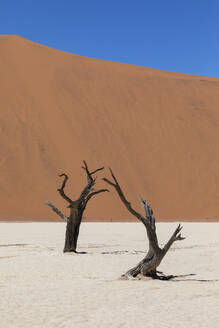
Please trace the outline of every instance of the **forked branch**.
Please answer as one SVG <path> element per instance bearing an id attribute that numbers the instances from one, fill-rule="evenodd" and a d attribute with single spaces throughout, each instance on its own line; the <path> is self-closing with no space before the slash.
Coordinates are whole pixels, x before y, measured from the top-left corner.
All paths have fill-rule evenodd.
<path id="1" fill-rule="evenodd" d="M 184 240 L 185 238 L 186 237 L 182 237 L 180 231 L 181 231 L 183 227 L 179 224 L 178 226 L 168 241 L 163 248 L 163 252 L 166 254 L 169 249 L 174 242 L 177 241 Z"/>
<path id="2" fill-rule="evenodd" d="M 109 192 L 109 190 L 107 189 L 101 189 L 96 191 L 95 191 L 89 194 L 85 200 L 85 207 L 87 203 L 92 197 L 93 197 L 98 194 L 104 192 Z"/>
<path id="3" fill-rule="evenodd" d="M 83 160 L 84 166 L 81 167 L 86 171 L 87 177 L 87 184 L 81 193 L 80 197 L 78 199 L 79 203 L 80 201 L 84 201 L 85 199 L 92 190 L 93 185 L 94 186 L 96 180 L 96 176 L 94 179 L 92 176 L 93 175 L 97 172 L 104 169 L 104 167 L 99 168 L 91 172 L 89 170 L 86 162 L 84 161 Z"/>

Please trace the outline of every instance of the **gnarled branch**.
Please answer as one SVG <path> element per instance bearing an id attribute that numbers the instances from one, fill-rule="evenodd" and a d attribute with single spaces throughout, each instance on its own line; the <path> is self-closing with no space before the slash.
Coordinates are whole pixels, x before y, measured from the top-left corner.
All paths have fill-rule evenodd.
<path id="1" fill-rule="evenodd" d="M 60 194 L 71 206 L 73 202 L 66 194 L 65 195 L 64 189 L 66 185 L 66 183 L 68 179 L 68 178 L 67 174 L 63 173 L 59 175 L 60 177 L 64 176 L 64 178 L 61 188 L 57 189 L 57 192 L 58 190 Z"/>

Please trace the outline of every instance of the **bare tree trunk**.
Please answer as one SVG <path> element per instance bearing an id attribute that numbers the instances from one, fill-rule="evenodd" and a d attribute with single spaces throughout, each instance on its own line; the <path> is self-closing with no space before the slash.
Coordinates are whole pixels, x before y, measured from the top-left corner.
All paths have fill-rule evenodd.
<path id="1" fill-rule="evenodd" d="M 86 162 L 84 161 L 84 165 L 82 168 L 86 171 L 87 177 L 87 184 L 81 193 L 78 199 L 74 201 L 72 200 L 66 195 L 64 190 L 68 179 L 68 176 L 64 173 L 59 176 L 64 178 L 61 188 L 57 190 L 60 193 L 61 197 L 65 199 L 69 204 L 68 208 L 70 208 L 70 215 L 71 216 L 67 217 L 50 202 L 47 199 L 46 204 L 50 206 L 54 212 L 56 212 L 59 216 L 67 221 L 65 239 L 64 252 L 76 252 L 79 233 L 81 223 L 83 216 L 83 214 L 89 200 L 94 196 L 100 193 L 108 191 L 107 189 L 94 190 L 93 186 L 94 187 L 96 179 L 92 177 L 95 173 L 103 169 L 103 167 L 97 169 L 92 172 L 89 171 L 88 167 Z"/>
<path id="2" fill-rule="evenodd" d="M 182 240 L 185 238 L 181 237 L 180 232 L 182 228 L 180 224 L 178 226 L 167 243 L 165 245 L 163 248 L 159 248 L 158 240 L 156 232 L 156 223 L 155 219 L 153 215 L 153 211 L 149 204 L 141 197 L 140 200 L 145 212 L 145 217 L 133 209 L 130 202 L 126 199 L 116 178 L 111 169 L 110 170 L 113 181 L 105 178 L 103 180 L 115 188 L 121 200 L 127 209 L 139 220 L 143 223 L 146 229 L 147 234 L 149 241 L 149 249 L 146 255 L 143 260 L 139 262 L 136 266 L 127 271 L 122 277 L 129 278 L 140 276 L 147 276 L 155 279 L 168 280 L 174 277 L 172 275 L 168 276 L 162 275 L 164 274 L 158 275 L 162 272 L 157 271 L 157 268 L 173 243 L 178 240 Z"/>
<path id="3" fill-rule="evenodd" d="M 82 220 L 83 210 L 78 209 L 76 208 L 72 208 L 71 211 L 69 218 L 67 222 L 66 229 L 65 241 L 64 250 L 62 251 L 67 252 L 76 252 L 78 236 L 81 223 Z"/>

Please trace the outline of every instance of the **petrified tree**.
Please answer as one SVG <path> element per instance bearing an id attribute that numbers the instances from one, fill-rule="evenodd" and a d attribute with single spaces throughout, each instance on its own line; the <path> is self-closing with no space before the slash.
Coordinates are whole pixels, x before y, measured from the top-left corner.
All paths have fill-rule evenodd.
<path id="1" fill-rule="evenodd" d="M 65 239 L 64 252 L 76 252 L 78 236 L 83 214 L 89 200 L 94 196 L 100 193 L 108 191 L 107 189 L 94 190 L 93 186 L 95 185 L 96 178 L 93 178 L 93 175 L 97 172 L 104 169 L 102 167 L 90 172 L 87 165 L 85 161 L 83 161 L 84 165 L 82 167 L 85 171 L 87 175 L 87 184 L 81 193 L 78 199 L 74 200 L 74 201 L 67 196 L 64 191 L 68 177 L 65 173 L 61 174 L 60 177 L 64 177 L 61 188 L 58 189 L 59 194 L 60 192 L 61 197 L 65 199 L 68 203 L 68 208 L 70 209 L 70 213 L 69 218 L 60 212 L 52 203 L 47 200 L 46 203 L 61 217 L 67 221 L 66 232 Z"/>
<path id="2" fill-rule="evenodd" d="M 183 229 L 180 223 L 168 241 L 162 249 L 159 245 L 156 230 L 156 224 L 152 209 L 148 203 L 142 197 L 140 200 L 145 212 L 145 217 L 133 209 L 130 202 L 126 198 L 116 178 L 111 169 L 110 170 L 113 181 L 111 181 L 107 178 L 103 178 L 103 180 L 115 188 L 121 200 L 125 206 L 136 218 L 142 222 L 146 229 L 147 234 L 149 242 L 149 249 L 146 255 L 141 262 L 140 262 L 134 267 L 127 271 L 122 277 L 127 278 L 139 277 L 146 276 L 155 279 L 168 280 L 174 277 L 173 275 L 167 276 L 163 275 L 162 272 L 157 271 L 157 268 L 168 251 L 173 243 L 178 240 L 186 239 L 181 236 L 180 231 Z"/>

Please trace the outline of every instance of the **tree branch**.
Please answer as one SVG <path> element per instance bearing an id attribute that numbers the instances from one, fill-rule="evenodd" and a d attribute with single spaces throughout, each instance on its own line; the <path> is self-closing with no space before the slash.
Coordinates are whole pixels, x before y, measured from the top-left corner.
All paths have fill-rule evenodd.
<path id="1" fill-rule="evenodd" d="M 126 198 L 123 193 L 117 180 L 110 167 L 109 169 L 110 171 L 114 181 L 116 182 L 114 183 L 108 179 L 107 178 L 103 178 L 103 180 L 115 188 L 120 198 L 125 206 L 128 210 L 130 212 L 136 217 L 144 224 L 145 218 L 140 214 L 132 208 L 131 204 Z"/>
<path id="2" fill-rule="evenodd" d="M 66 221 L 68 221 L 68 217 L 67 217 L 59 210 L 48 200 L 46 198 L 46 201 L 45 201 L 47 205 L 51 207 L 53 211 L 59 215 L 60 217 Z"/>
<path id="3" fill-rule="evenodd" d="M 101 189 L 96 191 L 95 191 L 89 194 L 85 200 L 85 206 L 86 206 L 89 200 L 94 196 L 100 193 L 105 192 L 109 192 L 109 190 L 107 189 Z"/>
<path id="4" fill-rule="evenodd" d="M 92 175 L 99 171 L 104 169 L 104 167 L 100 167 L 102 168 L 99 168 L 90 173 Z"/>
<path id="5" fill-rule="evenodd" d="M 99 168 L 91 172 L 89 170 L 86 161 L 83 161 L 84 165 L 84 166 L 81 167 L 86 171 L 87 175 L 87 184 L 81 193 L 81 194 L 78 200 L 79 202 L 85 200 L 85 199 L 90 192 L 92 191 L 92 187 L 94 186 L 96 179 L 91 176 L 96 173 L 96 172 L 104 169 L 104 167 Z"/>
<path id="6" fill-rule="evenodd" d="M 68 179 L 68 178 L 67 174 L 63 173 L 59 175 L 60 177 L 64 176 L 64 179 L 62 185 L 60 189 L 64 189 L 67 181 Z"/>
<path id="7" fill-rule="evenodd" d="M 104 181 L 111 185 L 115 187 L 116 185 L 106 178 L 103 178 Z"/>
<path id="8" fill-rule="evenodd" d="M 117 179 L 114 174 L 112 170 L 110 168 L 110 172 L 114 182 L 111 181 L 105 178 L 103 178 L 103 180 L 115 188 L 119 196 L 123 203 L 130 213 L 134 215 L 136 217 L 143 223 L 146 228 L 149 241 L 149 243 L 155 254 L 161 253 L 161 249 L 160 249 L 158 244 L 155 230 L 153 230 L 151 222 L 152 222 L 152 218 L 153 212 L 152 210 L 147 203 L 145 208 L 147 215 L 146 213 L 146 218 L 145 218 L 139 213 L 132 208 L 131 203 L 127 200 L 122 191 Z"/>
<path id="9" fill-rule="evenodd" d="M 140 197 L 140 199 L 141 205 L 142 205 L 145 212 L 146 217 L 145 224 L 149 241 L 149 250 L 152 249 L 155 254 L 160 254 L 161 250 L 159 246 L 157 237 L 156 232 L 156 230 L 155 219 L 153 215 L 153 211 L 149 204 L 146 201 L 146 200 Z"/>
<path id="10" fill-rule="evenodd" d="M 104 169 L 104 167 L 99 168 L 91 172 L 89 170 L 86 162 L 84 159 L 83 164 L 84 162 L 84 166 L 81 167 L 86 171 L 87 175 L 88 180 L 89 178 L 88 182 L 89 184 L 89 180 L 90 180 L 94 179 L 92 177 L 92 175 L 99 171 Z"/>
<path id="11" fill-rule="evenodd" d="M 145 212 L 146 220 L 147 218 L 153 230 L 156 232 L 155 217 L 154 217 L 152 208 L 150 206 L 146 201 L 146 200 L 141 197 L 139 197 L 141 204 Z"/>
<path id="12" fill-rule="evenodd" d="M 151 229 L 148 229 L 146 225 L 149 242 L 149 247 L 152 248 L 155 253 L 158 252 L 158 253 L 162 251 L 161 250 L 159 246 L 157 237 L 156 230 L 155 218 L 153 214 L 153 211 L 149 204 L 146 201 L 146 200 L 140 197 L 140 201 L 144 209 L 147 221 L 150 226 Z"/>
<path id="13" fill-rule="evenodd" d="M 57 189 L 57 192 L 58 190 L 60 194 L 71 206 L 73 202 L 68 196 L 67 197 L 64 191 L 65 186 L 68 179 L 68 178 L 67 174 L 64 173 L 59 175 L 60 177 L 64 176 L 64 179 L 62 185 L 60 189 Z"/>
<path id="14" fill-rule="evenodd" d="M 178 240 L 184 240 L 185 238 L 186 237 L 182 237 L 180 231 L 181 231 L 183 227 L 179 224 L 178 226 L 168 241 L 165 245 L 162 250 L 164 253 L 165 255 L 169 249 L 174 242 Z"/>

